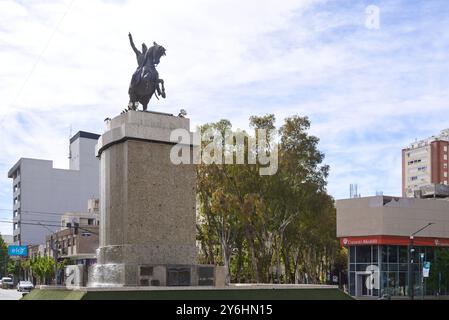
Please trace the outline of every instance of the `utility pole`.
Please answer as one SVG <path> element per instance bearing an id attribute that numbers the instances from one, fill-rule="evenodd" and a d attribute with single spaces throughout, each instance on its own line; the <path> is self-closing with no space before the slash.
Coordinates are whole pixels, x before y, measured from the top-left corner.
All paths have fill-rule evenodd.
<path id="1" fill-rule="evenodd" d="M 55 280 L 55 286 L 59 285 L 58 284 L 58 267 L 57 263 L 58 259 L 58 251 L 56 238 L 56 236 L 54 240 L 54 235 L 51 235 L 51 247 L 53 251 L 54 264 Z"/>

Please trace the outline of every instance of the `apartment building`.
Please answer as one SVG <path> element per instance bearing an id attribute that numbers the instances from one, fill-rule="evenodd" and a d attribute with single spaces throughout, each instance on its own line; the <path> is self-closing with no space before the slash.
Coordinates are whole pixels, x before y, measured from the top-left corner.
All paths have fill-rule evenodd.
<path id="1" fill-rule="evenodd" d="M 13 192 L 13 242 L 17 245 L 35 245 L 44 244 L 47 236 L 60 229 L 61 217 L 64 213 L 71 211 L 86 212 L 86 204 L 88 199 L 99 198 L 99 161 L 95 155 L 95 148 L 99 135 L 79 130 L 70 140 L 69 148 L 70 152 L 69 159 L 69 169 L 63 169 L 53 168 L 53 161 L 27 158 L 22 158 L 8 171 L 8 178 L 12 178 Z"/>
<path id="2" fill-rule="evenodd" d="M 407 147 L 402 150 L 402 193 L 403 197 L 414 197 L 416 191 L 423 187 L 435 184 L 448 185 L 448 158 L 449 136 L 449 129 L 444 129 L 438 136 L 434 136 L 412 143 Z"/>

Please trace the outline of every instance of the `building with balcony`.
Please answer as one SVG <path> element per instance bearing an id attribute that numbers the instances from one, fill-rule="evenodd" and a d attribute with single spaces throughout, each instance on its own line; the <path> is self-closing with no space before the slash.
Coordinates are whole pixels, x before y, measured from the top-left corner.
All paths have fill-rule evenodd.
<path id="1" fill-rule="evenodd" d="M 448 159 L 449 137 L 449 129 L 443 130 L 439 135 L 411 143 L 408 147 L 402 149 L 402 197 L 415 197 L 415 191 L 418 191 L 421 187 L 434 184 L 448 185 Z"/>

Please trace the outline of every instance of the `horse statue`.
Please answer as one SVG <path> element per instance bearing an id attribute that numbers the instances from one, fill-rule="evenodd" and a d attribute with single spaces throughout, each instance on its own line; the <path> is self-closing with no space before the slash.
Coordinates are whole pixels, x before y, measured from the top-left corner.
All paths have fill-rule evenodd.
<path id="1" fill-rule="evenodd" d="M 158 100 L 160 95 L 162 98 L 166 98 L 164 83 L 163 79 L 160 79 L 156 67 L 159 63 L 161 57 L 166 55 L 166 49 L 155 42 L 153 42 L 153 46 L 148 49 L 144 42 L 142 45 L 142 51 L 139 51 L 134 44 L 132 36 L 130 33 L 128 34 L 131 46 L 136 55 L 138 66 L 132 77 L 128 91 L 130 99 L 128 106 L 128 110 L 137 110 L 139 102 L 143 107 L 143 111 L 146 111 L 149 102 L 154 93 Z"/>

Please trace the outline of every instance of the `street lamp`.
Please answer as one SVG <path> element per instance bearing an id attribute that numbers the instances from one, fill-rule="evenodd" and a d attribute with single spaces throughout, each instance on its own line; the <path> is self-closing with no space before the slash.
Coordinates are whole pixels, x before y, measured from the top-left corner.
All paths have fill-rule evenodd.
<path id="1" fill-rule="evenodd" d="M 414 300 L 414 282 L 413 269 L 412 271 L 414 260 L 413 262 L 414 251 L 415 251 L 413 243 L 414 237 L 416 234 L 422 231 L 428 227 L 434 224 L 435 223 L 429 222 L 428 224 L 410 235 L 409 240 L 409 256 L 408 271 L 409 285 L 409 289 L 410 299 Z"/>
<path id="2" fill-rule="evenodd" d="M 425 253 L 421 252 L 420 257 L 420 265 L 421 283 L 421 292 L 422 300 L 424 300 L 424 277 L 423 272 L 424 258 L 424 254 Z"/>

